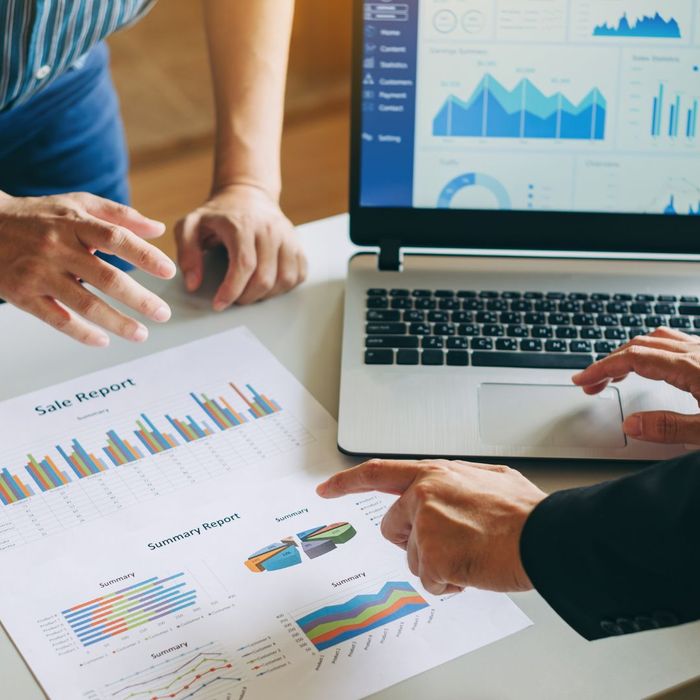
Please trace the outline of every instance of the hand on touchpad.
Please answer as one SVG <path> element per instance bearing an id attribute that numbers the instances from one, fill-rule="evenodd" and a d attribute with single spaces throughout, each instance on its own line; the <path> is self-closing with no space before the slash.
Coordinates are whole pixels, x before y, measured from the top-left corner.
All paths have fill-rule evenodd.
<path id="1" fill-rule="evenodd" d="M 612 387 L 595 396 L 587 396 L 578 387 L 561 385 L 548 386 L 544 385 L 504 384 L 480 384 L 478 392 L 480 436 L 484 442 L 491 445 L 522 447 L 549 446 L 554 447 L 581 447 L 622 448 L 626 446 L 626 438 L 622 430 L 622 413 L 619 394 L 616 388 Z"/>

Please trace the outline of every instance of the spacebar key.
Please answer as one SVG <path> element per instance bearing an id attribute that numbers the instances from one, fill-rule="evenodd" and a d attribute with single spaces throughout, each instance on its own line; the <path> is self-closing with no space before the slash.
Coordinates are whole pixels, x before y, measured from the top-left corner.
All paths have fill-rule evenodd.
<path id="1" fill-rule="evenodd" d="M 473 352 L 472 357 L 472 366 L 491 367 L 535 368 L 544 369 L 584 369 L 593 363 L 593 356 L 584 354 L 507 352 Z"/>

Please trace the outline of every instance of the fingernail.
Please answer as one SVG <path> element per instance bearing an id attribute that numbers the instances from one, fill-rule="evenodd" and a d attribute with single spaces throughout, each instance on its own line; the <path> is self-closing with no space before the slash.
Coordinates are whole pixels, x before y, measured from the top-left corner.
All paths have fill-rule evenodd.
<path id="1" fill-rule="evenodd" d="M 107 347 L 110 343 L 110 338 L 106 335 L 102 334 L 94 337 L 94 346 L 99 347 Z"/>
<path id="2" fill-rule="evenodd" d="M 316 493 L 320 496 L 324 496 L 327 491 L 327 483 L 325 482 L 321 484 L 319 484 L 316 488 Z"/>
<path id="3" fill-rule="evenodd" d="M 171 261 L 164 262 L 160 263 L 158 267 L 158 274 L 163 277 L 172 278 L 176 273 L 176 269 L 175 264 Z"/>
<path id="4" fill-rule="evenodd" d="M 148 337 L 148 331 L 146 327 L 140 324 L 133 333 L 132 336 L 132 340 L 136 342 L 144 342 Z"/>
<path id="5" fill-rule="evenodd" d="M 166 228 L 166 224 L 164 222 L 150 218 L 147 217 L 147 220 L 156 227 L 158 227 L 163 232 L 164 232 Z"/>
<path id="6" fill-rule="evenodd" d="M 631 416 L 627 418 L 623 425 L 624 432 L 631 437 L 639 437 L 642 433 L 642 420 L 640 416 Z"/>
<path id="7" fill-rule="evenodd" d="M 185 284 L 188 291 L 193 291 L 196 287 L 198 282 L 198 278 L 196 273 L 192 271 L 185 272 Z"/>
<path id="8" fill-rule="evenodd" d="M 152 317 L 156 322 L 162 323 L 166 322 L 170 319 L 172 314 L 171 309 L 167 305 L 163 304 L 157 308 Z"/>
<path id="9" fill-rule="evenodd" d="M 580 372 L 572 376 L 572 380 L 575 384 L 578 380 L 579 381 L 583 374 L 583 372 Z"/>
<path id="10" fill-rule="evenodd" d="M 226 302 L 219 300 L 215 300 L 213 304 L 213 307 L 214 311 L 220 312 L 224 310 L 229 306 Z"/>

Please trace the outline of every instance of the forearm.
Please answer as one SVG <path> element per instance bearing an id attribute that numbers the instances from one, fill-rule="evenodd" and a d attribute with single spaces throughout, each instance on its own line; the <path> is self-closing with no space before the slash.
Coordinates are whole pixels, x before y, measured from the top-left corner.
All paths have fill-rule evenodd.
<path id="1" fill-rule="evenodd" d="M 521 553 L 525 570 L 537 589 L 560 615 L 583 636 L 592 639 L 700 619 L 700 604 L 696 592 L 700 566 L 700 454 L 692 454 L 648 469 L 628 477 L 596 486 L 557 493 L 540 503 L 526 521 L 521 540 Z"/>
<path id="2" fill-rule="evenodd" d="M 284 111 L 284 96 L 294 4 L 294 0 L 204 0 L 204 11 L 215 99 L 217 127 L 215 164 L 213 186 L 214 190 L 233 184 L 245 184 L 261 188 L 274 198 L 278 198 L 281 189 L 280 148 Z"/>

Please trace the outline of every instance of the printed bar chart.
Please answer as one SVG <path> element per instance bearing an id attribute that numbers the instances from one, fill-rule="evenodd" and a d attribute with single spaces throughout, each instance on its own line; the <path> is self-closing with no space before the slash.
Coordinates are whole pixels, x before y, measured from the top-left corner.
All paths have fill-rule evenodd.
<path id="1" fill-rule="evenodd" d="M 377 594 L 359 595 L 342 604 L 323 607 L 316 611 L 304 616 L 296 621 L 311 642 L 320 651 L 416 612 L 430 606 L 408 582 L 387 582 Z"/>
<path id="2" fill-rule="evenodd" d="M 62 611 L 62 615 L 83 646 L 88 647 L 141 626 L 195 605 L 197 594 L 194 589 L 187 589 L 184 573 L 181 572 L 166 578 L 154 577 L 121 589 L 110 595 L 93 599 Z"/>
<path id="3" fill-rule="evenodd" d="M 112 429 L 106 432 L 105 441 L 96 453 L 89 451 L 78 438 L 72 438 L 69 449 L 55 444 L 58 461 L 66 464 L 70 468 L 65 471 L 58 468 L 53 457 L 48 454 L 40 461 L 29 453 L 24 469 L 38 489 L 39 494 L 103 472 L 115 467 L 120 467 L 213 435 L 215 431 L 205 419 L 199 419 L 187 414 L 184 420 L 167 413 L 162 417 L 172 429 L 169 433 L 161 428 L 143 411 L 134 422 L 136 429 L 132 431 L 136 440 L 131 440 Z M 190 393 L 189 397 L 218 430 L 225 431 L 280 412 L 282 408 L 276 401 L 257 391 L 253 386 L 246 384 L 249 396 L 232 382 L 228 386 L 234 393 L 229 400 L 223 395 L 214 400 L 203 394 Z M 0 502 L 6 506 L 29 498 L 37 493 L 18 475 L 5 468 L 0 471 Z M 243 406 L 240 410 L 234 407 L 235 402 L 242 402 Z"/>

